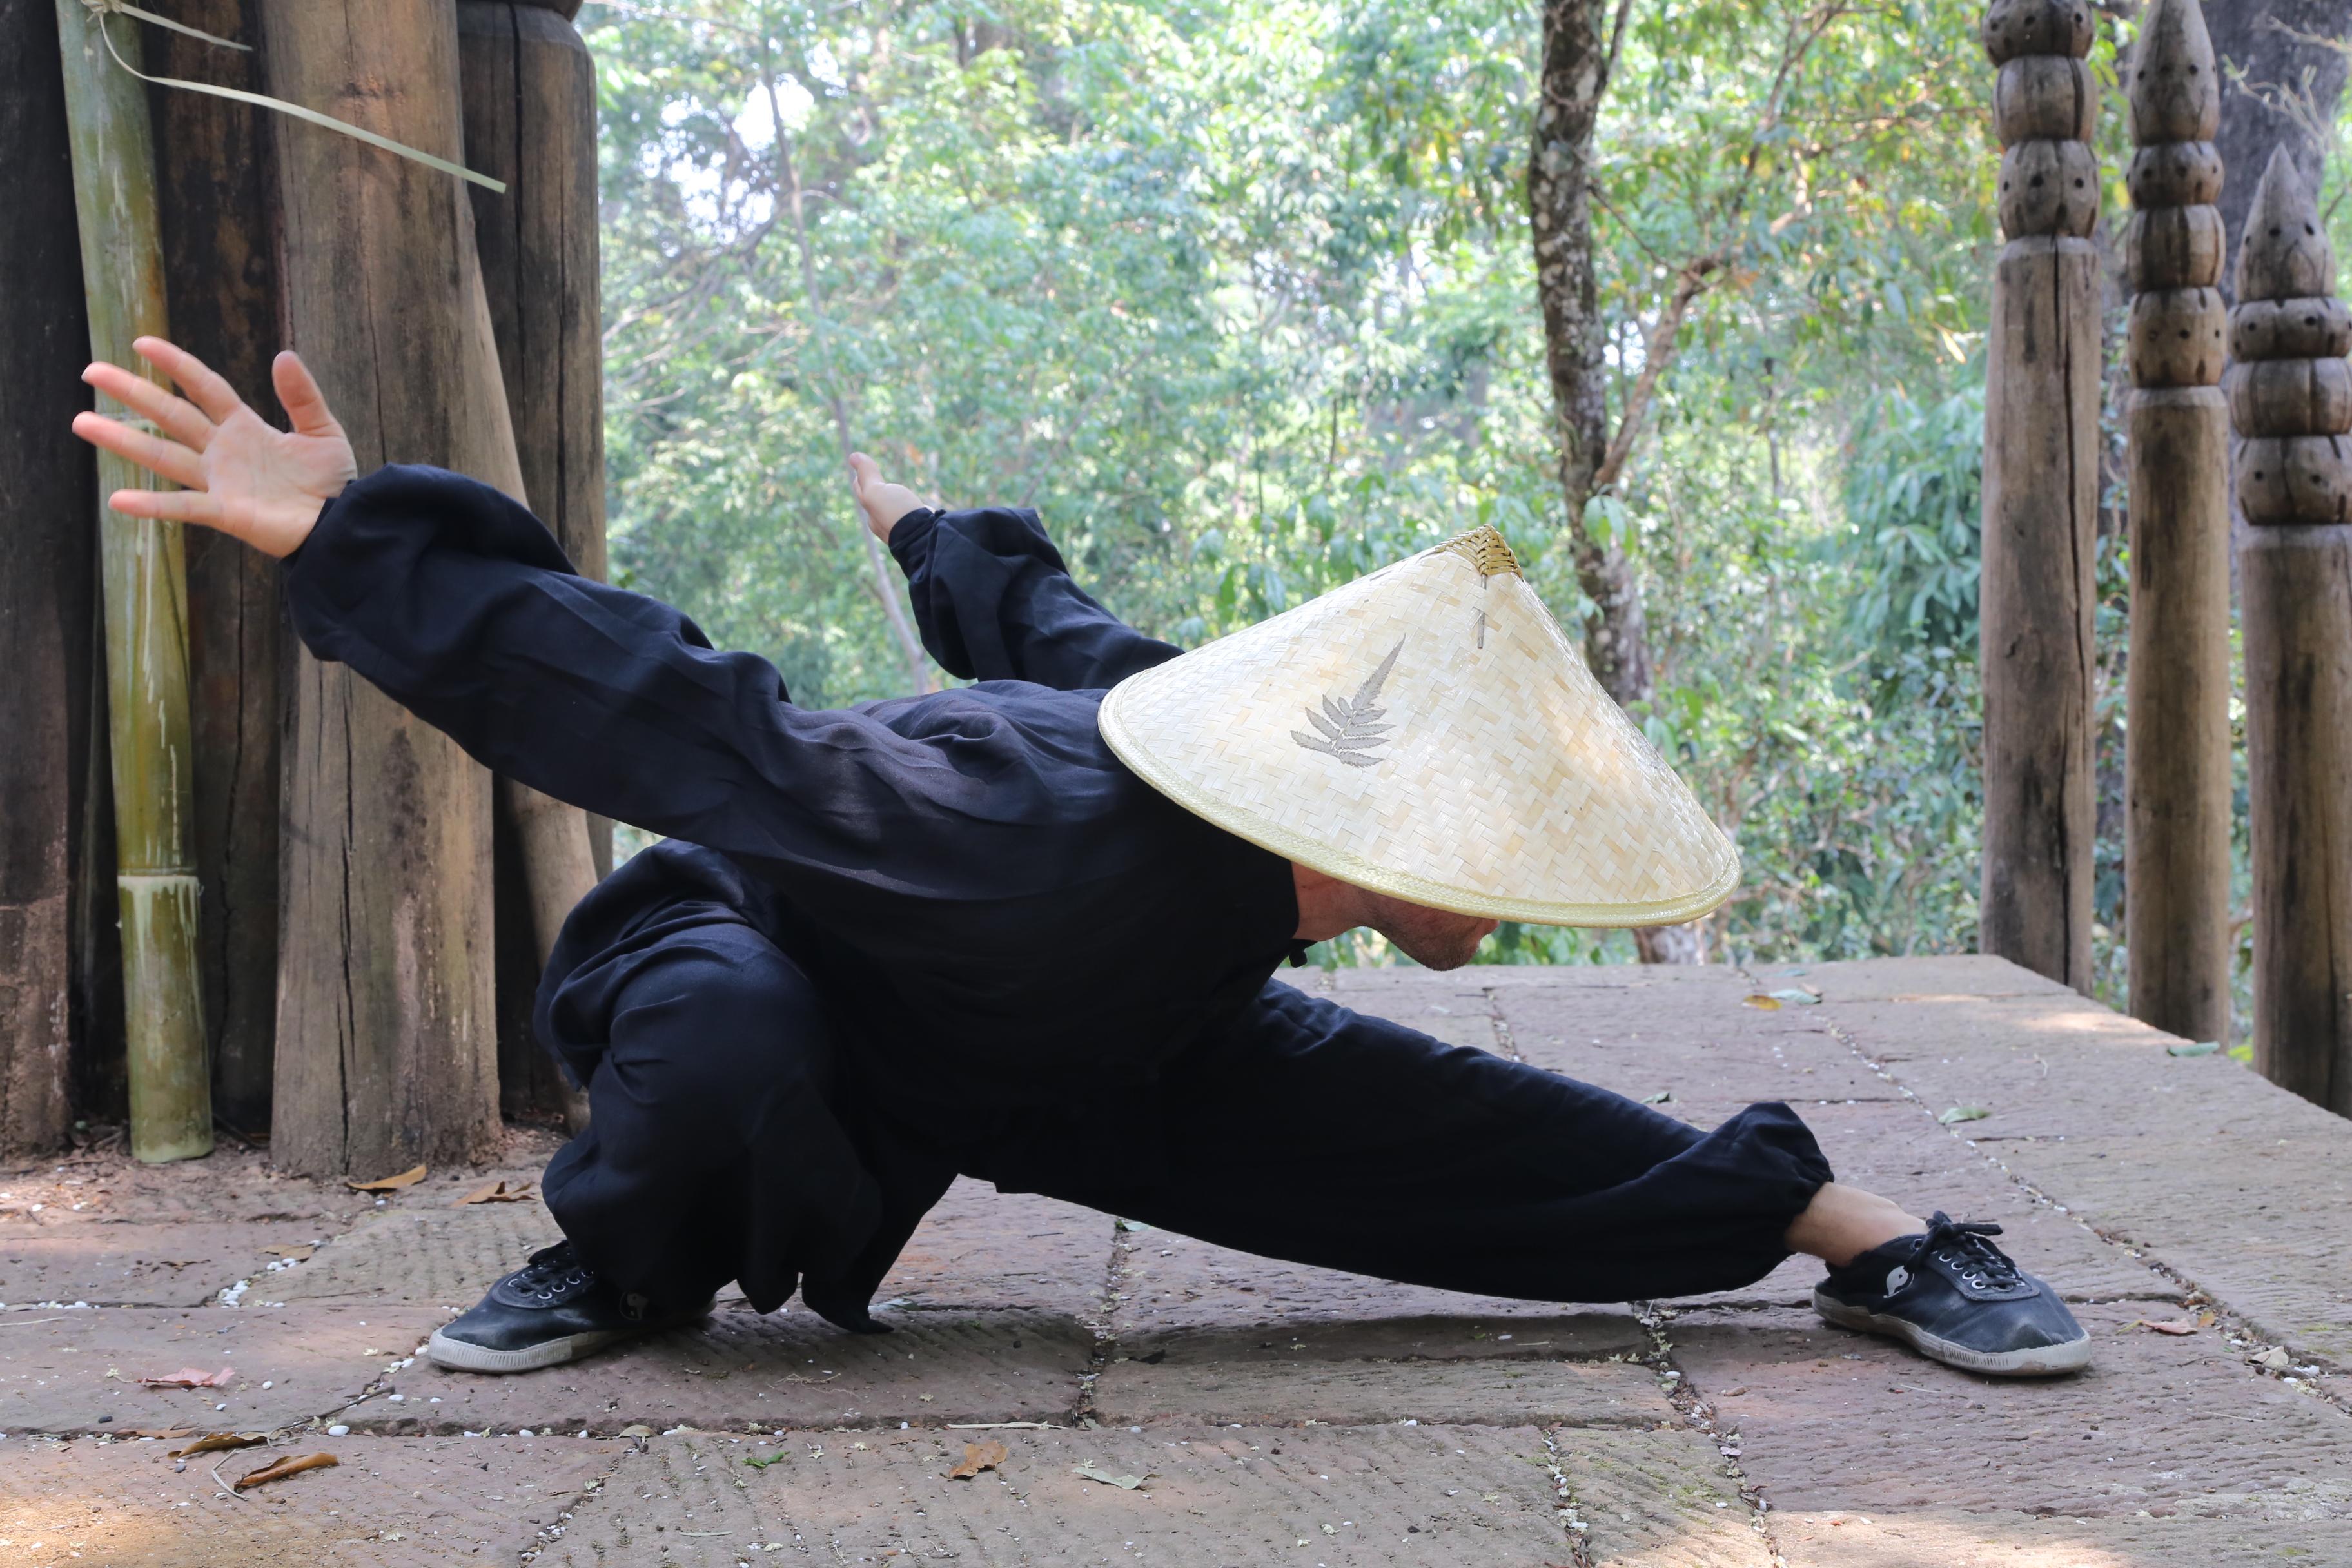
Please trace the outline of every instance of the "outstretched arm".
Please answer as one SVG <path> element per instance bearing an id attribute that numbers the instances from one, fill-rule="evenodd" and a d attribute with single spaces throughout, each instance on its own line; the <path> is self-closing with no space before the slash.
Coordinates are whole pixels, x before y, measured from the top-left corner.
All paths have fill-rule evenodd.
<path id="1" fill-rule="evenodd" d="M 881 479 L 874 460 L 860 454 L 852 459 L 858 496 L 872 531 L 887 543 L 907 574 L 918 624 L 927 649 L 942 667 L 963 679 L 1023 680 L 1066 690 L 1107 689 L 1131 674 L 1177 657 L 1179 649 L 1133 630 L 1079 588 L 1033 511 L 1001 508 L 942 512 L 919 504 L 912 491 Z"/>
<path id="2" fill-rule="evenodd" d="M 1073 803 L 1054 798 L 1087 784 L 1065 768 L 1048 784 L 1024 734 L 990 716 L 909 702 L 877 710 L 815 711 L 792 706 L 773 668 L 756 656 L 715 652 L 691 621 L 664 603 L 577 577 L 548 532 L 524 508 L 486 486 L 436 469 L 393 467 L 352 482 L 352 452 L 299 361 L 281 355 L 277 380 L 297 429 L 275 431 L 194 358 L 154 339 L 140 351 L 204 402 L 199 408 L 113 366 L 92 366 L 90 381 L 158 423 L 167 440 L 89 414 L 76 419 L 78 434 L 192 488 L 180 492 L 118 491 L 110 504 L 125 513 L 207 523 L 287 560 L 286 589 L 297 630 L 320 658 L 342 661 L 495 770 L 571 804 L 737 856 L 789 881 L 892 887 L 907 867 L 926 868 L 924 888 L 950 898 L 980 894 L 957 878 L 1010 858 Z M 957 857 L 975 833 L 996 835 L 1003 855 Z"/>

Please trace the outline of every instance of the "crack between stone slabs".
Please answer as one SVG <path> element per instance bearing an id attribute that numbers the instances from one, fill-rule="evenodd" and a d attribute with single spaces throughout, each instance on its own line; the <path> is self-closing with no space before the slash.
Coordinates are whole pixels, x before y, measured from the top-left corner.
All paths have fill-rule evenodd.
<path id="1" fill-rule="evenodd" d="M 2098 1226 L 2070 1205 L 2061 1204 L 2037 1184 L 2016 1172 L 1978 1140 L 1966 1137 L 1956 1125 L 1943 1124 L 1926 1102 L 1843 1028 L 1832 1015 L 1824 1015 L 1822 1026 L 1871 1071 L 1915 1106 L 1953 1141 L 1992 1167 L 2032 1203 L 2070 1219 L 2104 1246 L 2116 1248 L 2153 1273 L 2182 1288 L 2184 1309 L 2214 1310 L 2222 1339 L 2236 1352 L 2249 1344 L 2267 1344 L 2267 1337 L 2254 1331 L 2247 1319 L 2186 1272 Z M 2324 1358 L 2294 1354 L 2296 1363 L 2321 1367 L 2318 1376 L 2300 1376 L 2297 1385 L 2340 1415 L 2352 1416 L 2352 1394 L 2330 1377 Z M 2237 1362 L 2257 1378 L 2284 1377 L 2267 1369 L 2252 1367 L 2246 1358 L 2238 1355 Z"/>
<path id="2" fill-rule="evenodd" d="M 1481 988 L 1481 993 L 1488 1007 L 1489 1023 L 1500 1054 L 1513 1062 L 1525 1063 L 1525 1058 L 1516 1045 L 1516 1038 L 1497 993 L 1497 988 L 1490 984 Z"/>
<path id="3" fill-rule="evenodd" d="M 1693 1389 L 1689 1380 L 1674 1363 L 1674 1347 L 1667 1326 L 1677 1314 L 1675 1308 L 1650 1300 L 1628 1303 L 1652 1342 L 1652 1350 L 1642 1361 L 1657 1371 L 1662 1393 L 1687 1425 L 1704 1434 L 1716 1447 L 1723 1475 L 1734 1481 L 1737 1494 L 1748 1509 L 1750 1526 L 1761 1542 L 1771 1568 L 1789 1568 L 1769 1519 L 1769 1502 L 1761 1487 L 1749 1481 L 1738 1461 L 1738 1446 L 1727 1440 L 1714 1417 L 1714 1407 Z"/>
<path id="4" fill-rule="evenodd" d="M 1078 1387 L 1066 1415 L 1071 1426 L 1082 1429 L 1097 1428 L 1095 1402 L 1097 1382 L 1118 1351 L 1118 1312 L 1126 1297 L 1121 1288 L 1127 1281 L 1127 1264 L 1131 1247 L 1125 1239 L 1134 1223 L 1117 1216 L 1110 1217 L 1111 1239 L 1100 1294 L 1101 1312 L 1087 1325 L 1094 1338 L 1087 1369 L 1079 1374 Z"/>

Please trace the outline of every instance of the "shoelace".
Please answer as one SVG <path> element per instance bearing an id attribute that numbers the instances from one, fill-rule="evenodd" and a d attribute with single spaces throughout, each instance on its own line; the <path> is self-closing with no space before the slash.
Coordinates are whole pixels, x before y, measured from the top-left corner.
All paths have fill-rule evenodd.
<path id="1" fill-rule="evenodd" d="M 1953 1221 L 1939 1210 L 1932 1217 L 1921 1251 L 1953 1268 L 1976 1288 L 2000 1289 L 2018 1284 L 2021 1273 L 2016 1265 L 1987 1238 L 2002 1234 L 2002 1228 L 1999 1224 Z"/>
<path id="2" fill-rule="evenodd" d="M 593 1273 L 579 1263 L 569 1240 L 533 1254 L 513 1279 L 518 1291 L 549 1301 L 593 1279 Z"/>

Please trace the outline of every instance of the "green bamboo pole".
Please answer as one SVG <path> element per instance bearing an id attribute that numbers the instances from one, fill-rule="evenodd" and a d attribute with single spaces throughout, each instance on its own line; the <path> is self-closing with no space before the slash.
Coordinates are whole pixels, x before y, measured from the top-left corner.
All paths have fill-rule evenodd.
<path id="1" fill-rule="evenodd" d="M 99 515 L 128 1046 L 131 1150 L 139 1160 L 156 1163 L 202 1156 L 213 1149 L 208 1068 L 198 980 L 197 877 L 190 842 L 193 791 L 184 555 L 180 525 L 113 516 L 102 505 Z M 78 0 L 57 1 L 92 357 L 139 369 L 133 339 L 167 333 L 152 139 L 145 87 L 110 58 L 97 17 Z M 99 495 L 159 482 L 119 458 L 99 454 Z M 126 409 L 100 396 L 100 412 L 136 424 Z"/>

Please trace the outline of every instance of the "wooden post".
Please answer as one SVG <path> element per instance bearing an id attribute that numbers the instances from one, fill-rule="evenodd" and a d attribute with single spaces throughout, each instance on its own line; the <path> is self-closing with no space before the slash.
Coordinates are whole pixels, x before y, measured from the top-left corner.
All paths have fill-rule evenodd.
<path id="1" fill-rule="evenodd" d="M 220 533 L 197 528 L 185 537 L 191 653 L 195 858 L 202 888 L 202 986 L 213 1052 L 215 1111 L 230 1128 L 257 1134 L 268 1129 L 276 1021 L 281 675 L 286 637 L 277 563 Z M 186 91 L 152 89 L 169 311 L 175 341 L 220 372 L 252 406 L 277 415 L 268 366 L 281 342 L 275 234 L 274 117 L 265 110 Z M 259 58 L 161 28 L 139 28 L 153 73 L 264 91 Z M 180 0 L 171 16 L 219 37 L 257 45 L 260 21 L 252 0 Z"/>
<path id="2" fill-rule="evenodd" d="M 96 607 L 95 472 L 89 448 L 65 433 L 72 414 L 88 404 L 78 376 L 89 353 L 54 0 L 0 0 L 0 211 L 11 215 L 12 230 L 0 256 L 0 512 L 10 536 L 0 563 L 0 1163 L 62 1147 L 71 1126 L 68 1058 L 73 1035 L 72 873 L 77 807 L 88 765 L 91 632 Z"/>
<path id="3" fill-rule="evenodd" d="M 2240 440 L 2235 494 L 2249 526 L 2239 542 L 2252 848 L 2255 1065 L 2273 1081 L 2341 1114 L 2352 1114 L 2352 441 L 2351 316 L 2334 296 L 2335 260 L 2313 199 L 2283 148 L 2274 154 L 2257 188 L 2237 258 L 2226 392 Z"/>
<path id="4" fill-rule="evenodd" d="M 566 12 L 497 0 L 461 0 L 457 6 L 467 164 L 509 184 L 504 195 L 470 186 L 485 292 L 514 436 L 520 488 L 583 574 L 604 576 L 604 490 L 593 64 Z M 509 1114 L 560 1112 L 574 1126 L 584 1124 L 585 1100 L 570 1089 L 530 1033 L 531 1006 L 541 969 L 563 919 L 610 865 L 610 825 L 503 780 L 498 816 L 499 1053 L 501 1102 Z"/>
<path id="5" fill-rule="evenodd" d="M 2099 180 L 2089 140 L 2095 115 L 2095 86 L 2084 61 L 2093 37 L 2088 0 L 1992 0 L 1982 36 L 1998 72 L 1994 120 L 2002 144 L 1998 207 L 2006 242 L 1995 266 L 1988 366 L 1980 602 L 1985 826 L 1979 946 L 2081 990 L 2089 987 L 2094 819 L 2090 716 L 2101 340 L 2099 262 L 2088 237 L 2097 216 Z"/>
<path id="6" fill-rule="evenodd" d="M 373 1175 L 489 1154 L 499 1135 L 492 975 L 490 776 L 448 740 L 350 673 L 299 653 L 291 678 L 285 787 L 273 1159 L 304 1173 Z M 511 458 L 511 437 L 488 342 L 469 206 L 457 179 L 315 127 L 289 123 L 278 129 L 286 310 L 292 337 L 345 424 L 363 472 L 389 461 L 430 461 L 478 475 Z M 268 90 L 448 158 L 461 153 L 454 0 L 260 0 Z"/>
<path id="7" fill-rule="evenodd" d="M 156 1163 L 202 1156 L 213 1147 L 209 1069 L 199 984 L 198 887 L 190 833 L 193 800 L 184 569 L 181 526 L 99 512 L 129 1072 L 131 1150 L 137 1159 Z M 150 122 L 144 86 L 110 58 L 99 31 L 103 20 L 73 0 L 57 0 L 91 357 L 141 369 L 131 344 L 141 334 L 168 335 Z M 145 472 L 103 452 L 97 458 L 100 494 L 152 484 Z M 122 419 L 129 412 L 100 397 L 100 407 Z"/>
<path id="8" fill-rule="evenodd" d="M 2223 231 L 2217 206 L 2223 166 L 2212 141 L 2220 117 L 2220 81 L 2198 0 L 2154 0 L 2143 16 L 2127 88 L 2135 153 L 2126 182 L 2136 209 L 2123 245 L 2126 283 L 2134 292 L 2128 335 L 2131 603 L 2127 709 L 2126 887 L 2130 1012 L 2153 1026 L 2193 1040 L 2228 1039 L 2231 988 L 2231 816 L 2228 412 L 2219 384 L 2224 362 Z"/>

